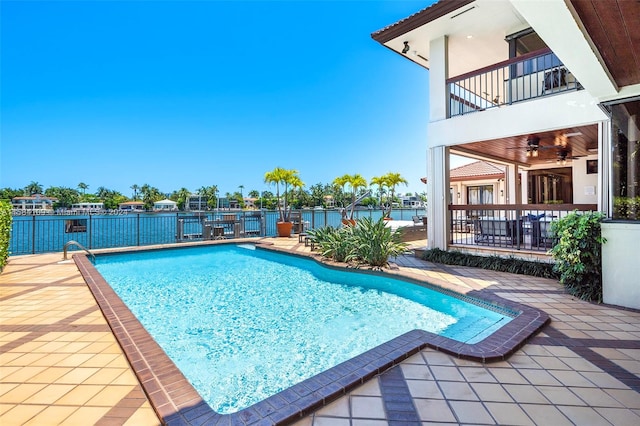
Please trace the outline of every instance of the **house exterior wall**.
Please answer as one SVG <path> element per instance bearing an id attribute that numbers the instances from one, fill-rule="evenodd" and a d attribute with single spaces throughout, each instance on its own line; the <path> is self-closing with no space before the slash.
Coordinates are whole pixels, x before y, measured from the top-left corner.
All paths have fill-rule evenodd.
<path id="1" fill-rule="evenodd" d="M 598 204 L 598 173 L 587 174 L 587 160 L 593 160 L 597 161 L 597 155 L 584 158 L 577 158 L 572 160 L 573 193 L 573 202 L 577 204 Z"/>
<path id="2" fill-rule="evenodd" d="M 630 223 L 605 222 L 601 224 L 602 236 L 608 241 L 603 245 L 602 258 L 603 292 L 603 301 L 606 303 L 640 309 L 640 262 L 638 262 L 638 253 L 637 246 L 640 239 L 640 224 Z"/>

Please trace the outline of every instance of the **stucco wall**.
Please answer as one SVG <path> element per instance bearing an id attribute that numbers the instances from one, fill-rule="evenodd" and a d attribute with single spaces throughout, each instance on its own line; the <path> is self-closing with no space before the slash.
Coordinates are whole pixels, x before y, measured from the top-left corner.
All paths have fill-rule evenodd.
<path id="1" fill-rule="evenodd" d="M 640 250 L 637 245 L 640 240 L 640 223 L 604 222 L 602 226 L 602 236 L 607 240 L 602 249 L 603 291 L 603 299 L 605 303 L 640 309 Z"/>

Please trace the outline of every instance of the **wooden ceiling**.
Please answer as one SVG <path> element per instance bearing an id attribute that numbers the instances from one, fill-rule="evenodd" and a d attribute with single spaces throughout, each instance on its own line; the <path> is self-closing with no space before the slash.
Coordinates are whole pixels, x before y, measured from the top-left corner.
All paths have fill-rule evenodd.
<path id="1" fill-rule="evenodd" d="M 450 148 L 454 152 L 470 155 L 503 162 L 516 163 L 526 167 L 534 165 L 555 163 L 561 150 L 566 150 L 568 162 L 573 158 L 596 154 L 598 137 L 597 132 L 597 124 L 588 126 L 572 127 L 554 131 L 536 133 L 483 141 L 460 145 Z M 535 136 L 539 138 L 538 157 L 526 157 L 527 141 L 530 136 Z M 563 138 L 566 142 L 566 146 L 562 146 Z"/>
<path id="2" fill-rule="evenodd" d="M 640 83 L 640 0 L 569 0 L 590 36 L 611 75 L 619 87 L 627 86 Z"/>

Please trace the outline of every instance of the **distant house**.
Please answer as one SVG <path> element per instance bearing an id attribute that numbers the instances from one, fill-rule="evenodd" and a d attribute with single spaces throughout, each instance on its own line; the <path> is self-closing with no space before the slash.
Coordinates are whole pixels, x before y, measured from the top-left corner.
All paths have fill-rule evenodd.
<path id="1" fill-rule="evenodd" d="M 101 212 L 105 210 L 104 203 L 102 202 L 84 202 L 72 204 L 71 209 L 72 211 L 80 213 L 97 213 Z"/>
<path id="2" fill-rule="evenodd" d="M 11 200 L 12 208 L 16 210 L 20 210 L 26 213 L 30 212 L 37 213 L 46 213 L 53 212 L 53 204 L 59 200 L 57 198 L 44 196 L 40 194 L 36 194 L 29 196 L 15 197 Z"/>
<path id="3" fill-rule="evenodd" d="M 248 197 L 244 197 L 243 199 L 244 203 L 244 207 L 248 209 L 255 209 L 256 207 L 256 201 L 258 201 L 258 198 Z"/>
<path id="4" fill-rule="evenodd" d="M 168 199 L 163 199 L 165 200 L 158 201 L 154 203 L 153 211 L 176 211 L 178 210 L 177 205 L 177 203 L 173 201 Z"/>
<path id="5" fill-rule="evenodd" d="M 208 197 L 200 195 L 190 195 L 185 202 L 185 210 L 190 211 L 200 211 L 208 209 Z"/>
<path id="6" fill-rule="evenodd" d="M 144 203 L 140 201 L 131 201 L 127 202 L 121 203 L 119 205 L 119 210 L 130 211 L 144 211 Z"/>

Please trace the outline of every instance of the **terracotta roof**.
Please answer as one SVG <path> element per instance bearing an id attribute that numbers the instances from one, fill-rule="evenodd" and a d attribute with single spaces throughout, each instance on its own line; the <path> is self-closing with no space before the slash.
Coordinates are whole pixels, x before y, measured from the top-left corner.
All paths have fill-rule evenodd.
<path id="1" fill-rule="evenodd" d="M 371 34 L 372 38 L 380 43 L 384 43 L 410 31 L 435 20 L 476 0 L 441 0 L 436 2 L 424 9 L 412 15 L 386 27 Z"/>
<path id="2" fill-rule="evenodd" d="M 505 167 L 503 166 L 483 161 L 477 161 L 472 163 L 457 167 L 450 170 L 450 181 L 475 180 L 496 178 L 502 178 L 505 174 Z M 422 183 L 426 183 L 426 178 L 421 178 Z"/>

